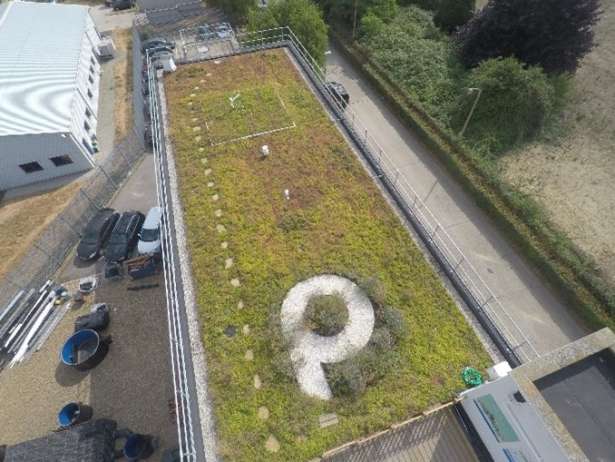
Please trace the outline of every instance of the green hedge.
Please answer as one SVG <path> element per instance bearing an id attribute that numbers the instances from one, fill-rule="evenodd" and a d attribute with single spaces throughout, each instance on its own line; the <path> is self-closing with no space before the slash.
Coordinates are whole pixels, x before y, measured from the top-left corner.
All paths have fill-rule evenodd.
<path id="1" fill-rule="evenodd" d="M 615 329 L 615 296 L 613 290 L 596 272 L 596 262 L 582 252 L 560 231 L 547 219 L 542 208 L 534 200 L 512 189 L 500 180 L 492 166 L 482 163 L 452 134 L 442 127 L 433 119 L 375 63 L 369 59 L 368 52 L 356 42 L 351 44 L 349 38 L 335 28 L 331 28 L 332 38 L 345 55 L 356 65 L 383 96 L 389 105 L 406 124 L 416 132 L 422 141 L 432 152 L 436 153 L 448 169 L 473 197 L 478 205 L 485 210 L 509 239 L 520 248 L 527 259 L 538 268 L 542 276 L 558 289 L 568 304 L 591 328 L 608 327 Z"/>

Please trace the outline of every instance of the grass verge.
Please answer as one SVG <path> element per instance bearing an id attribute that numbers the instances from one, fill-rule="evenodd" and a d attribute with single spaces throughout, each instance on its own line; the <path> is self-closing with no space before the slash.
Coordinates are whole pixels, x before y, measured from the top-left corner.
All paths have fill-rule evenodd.
<path id="1" fill-rule="evenodd" d="M 575 246 L 570 239 L 550 222 L 541 206 L 528 196 L 512 189 L 500 179 L 492 164 L 475 155 L 425 112 L 421 105 L 399 87 L 388 74 L 370 59 L 367 51 L 356 43 L 350 44 L 350 40 L 338 30 L 332 31 L 332 36 L 339 47 L 385 98 L 387 102 L 398 115 L 443 162 L 449 170 L 499 226 L 500 230 L 514 243 L 547 280 L 557 288 L 572 309 L 592 328 L 608 327 L 615 328 L 615 293 L 596 270 L 597 266 L 593 259 Z"/>
<path id="2" fill-rule="evenodd" d="M 448 399 L 463 388 L 459 373 L 466 364 L 484 368 L 490 360 L 437 276 L 306 85 L 282 49 L 182 67 L 165 78 L 172 137 L 178 168 L 181 198 L 187 225 L 188 242 L 209 370 L 209 385 L 214 405 L 222 456 L 232 461 L 305 461 L 339 444 L 379 430 Z M 399 309 L 408 328 L 397 344 L 401 361 L 397 367 L 355 400 L 337 399 L 327 402 L 305 397 L 294 382 L 281 378 L 272 363 L 273 339 L 268 318 L 272 307 L 277 310 L 289 289 L 302 280 L 321 273 L 336 273 L 361 278 L 378 277 L 385 289 L 386 303 Z M 257 89 L 275 88 L 296 128 L 212 147 L 206 134 L 204 120 L 215 118 L 220 104 L 204 104 L 215 94 L 224 99 L 241 92 L 248 106 Z M 272 102 L 269 110 L 259 110 L 251 123 L 259 127 L 278 123 L 277 104 Z M 319 415 L 336 412 L 340 423 L 323 429 L 319 428 Z M 277 452 L 269 452 L 264 444 L 272 434 L 281 445 Z M 272 154 L 261 160 L 259 148 L 266 143 Z M 271 412 L 265 421 L 256 414 L 262 405 Z M 238 327 L 235 337 L 227 337 L 223 331 L 229 326 Z M 254 375 L 258 375 L 261 387 L 254 386 Z M 245 359 L 248 349 L 253 353 L 253 360 Z M 234 137 L 231 126 L 225 138 Z"/>
<path id="3" fill-rule="evenodd" d="M 133 85 L 132 58 L 132 33 L 131 29 L 120 29 L 113 31 L 112 37 L 117 49 L 117 54 L 115 59 L 114 68 L 115 106 L 114 107 L 115 135 L 115 140 L 121 140 L 128 135 L 128 131 L 132 126 L 133 109 L 132 98 Z"/>
<path id="4" fill-rule="evenodd" d="M 58 189 L 34 196 L 6 202 L 0 205 L 0 235 L 2 239 L 0 243 L 0 278 L 8 274 L 11 268 L 29 249 L 48 224 L 65 208 L 76 193 L 80 185 L 76 180 Z"/>

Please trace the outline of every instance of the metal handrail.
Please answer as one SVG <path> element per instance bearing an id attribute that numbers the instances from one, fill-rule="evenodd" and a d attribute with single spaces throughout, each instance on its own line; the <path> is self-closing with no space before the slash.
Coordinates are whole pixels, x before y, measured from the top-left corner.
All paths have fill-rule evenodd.
<path id="1" fill-rule="evenodd" d="M 163 171 L 162 146 L 161 139 L 162 135 L 159 117 L 159 109 L 156 69 L 147 52 L 147 60 L 149 95 L 152 130 L 152 145 L 155 158 L 156 182 L 158 201 L 163 213 L 161 232 L 162 251 L 165 286 L 165 293 L 167 304 L 167 319 L 169 326 L 169 339 L 174 390 L 174 401 L 179 444 L 180 460 L 185 461 L 196 461 L 196 451 L 193 425 L 194 421 L 191 411 L 191 391 L 189 387 L 186 366 L 186 352 L 183 347 L 185 339 L 179 312 L 178 287 L 178 277 L 175 270 L 176 256 L 170 237 L 171 233 L 169 216 L 170 204 L 167 195 L 167 177 Z"/>
<path id="2" fill-rule="evenodd" d="M 351 107 L 345 108 L 327 85 L 325 72 L 289 27 L 279 27 L 260 31 L 234 34 L 238 49 L 217 58 L 274 47 L 293 46 L 320 85 L 324 96 L 336 111 L 336 115 L 358 134 L 363 134 L 362 143 L 372 152 L 382 173 L 404 201 L 405 205 L 425 230 L 434 246 L 438 248 L 453 272 L 477 301 L 488 318 L 522 356 L 521 360 L 528 361 L 540 355 L 535 348 L 443 226 L 400 172 L 386 152 L 370 134 Z M 166 191 L 166 176 L 162 170 L 163 145 L 161 141 L 162 131 L 160 124 L 156 69 L 148 53 L 147 60 L 149 93 L 152 129 L 152 141 L 155 158 L 158 201 L 163 210 L 163 230 L 162 234 L 164 274 L 168 310 L 167 315 L 170 332 L 169 338 L 171 350 L 176 411 L 181 460 L 197 460 L 193 427 L 194 421 L 190 408 L 191 394 L 188 384 L 184 343 L 184 334 L 179 315 L 178 286 L 178 276 L 175 270 L 176 254 L 170 241 L 171 231 L 168 217 L 171 206 Z M 183 61 L 195 62 L 200 60 Z"/>
<path id="3" fill-rule="evenodd" d="M 527 361 L 540 356 L 537 350 L 521 328 L 511 316 L 443 226 L 400 172 L 386 152 L 369 132 L 351 107 L 344 108 L 326 84 L 326 72 L 311 55 L 289 27 L 280 27 L 259 31 L 235 34 L 240 47 L 252 49 L 268 48 L 277 43 L 281 46 L 286 43 L 290 43 L 294 46 L 314 75 L 331 104 L 336 108 L 338 117 L 346 122 L 358 134 L 362 134 L 364 145 L 377 155 L 378 163 L 408 207 L 428 232 L 434 245 L 439 249 L 452 269 L 467 289 L 480 304 L 485 314 L 512 344 L 514 350 L 520 353 L 523 360 Z"/>

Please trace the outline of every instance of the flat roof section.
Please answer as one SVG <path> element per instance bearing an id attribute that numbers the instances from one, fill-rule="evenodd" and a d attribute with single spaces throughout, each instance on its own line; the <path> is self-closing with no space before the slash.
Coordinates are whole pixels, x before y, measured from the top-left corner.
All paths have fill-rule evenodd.
<path id="1" fill-rule="evenodd" d="M 77 87 L 77 79 L 83 37 L 86 31 L 87 7 L 78 5 L 63 5 L 14 1 L 0 8 L 0 136 L 70 131 L 72 98 Z"/>
<path id="2" fill-rule="evenodd" d="M 373 437 L 349 446 L 338 451 L 333 450 L 322 458 L 322 462 L 452 462 L 478 462 L 478 459 L 451 405 L 418 419 Z"/>
<path id="3" fill-rule="evenodd" d="M 543 397 L 551 407 L 588 458 L 592 461 L 615 461 L 615 355 L 611 349 L 605 349 L 537 380 L 534 383 Z"/>

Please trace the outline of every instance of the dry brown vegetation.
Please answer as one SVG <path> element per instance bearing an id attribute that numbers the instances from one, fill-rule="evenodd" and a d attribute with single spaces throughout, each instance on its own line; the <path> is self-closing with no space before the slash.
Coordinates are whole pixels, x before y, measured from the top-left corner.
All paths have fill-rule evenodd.
<path id="1" fill-rule="evenodd" d="M 0 278 L 4 277 L 10 270 L 11 266 L 25 254 L 45 228 L 68 204 L 80 186 L 79 182 L 74 182 L 55 190 L 27 198 L 0 204 L 0 246 Z"/>
<path id="2" fill-rule="evenodd" d="M 507 180 L 533 196 L 543 204 L 554 222 L 566 232 L 576 245 L 594 257 L 608 281 L 615 284 L 615 234 L 612 230 L 615 226 L 615 159 L 613 152 L 615 137 L 615 49 L 615 2 L 603 2 L 604 13 L 596 29 L 597 47 L 584 60 L 574 79 L 573 99 L 563 117 L 561 131 L 554 141 L 540 141 L 506 157 L 502 162 Z"/>
<path id="3" fill-rule="evenodd" d="M 128 134 L 128 129 L 132 125 L 131 121 L 133 116 L 132 95 L 133 86 L 132 65 L 132 33 L 130 29 L 120 29 L 114 31 L 112 37 L 117 49 L 114 66 L 115 105 L 114 108 L 115 133 L 116 142 L 120 140 Z"/>

